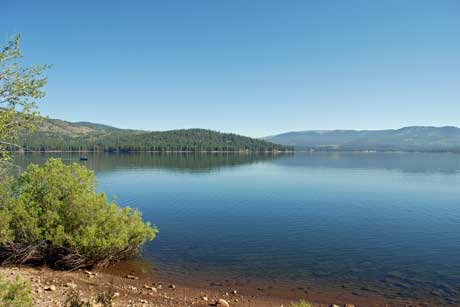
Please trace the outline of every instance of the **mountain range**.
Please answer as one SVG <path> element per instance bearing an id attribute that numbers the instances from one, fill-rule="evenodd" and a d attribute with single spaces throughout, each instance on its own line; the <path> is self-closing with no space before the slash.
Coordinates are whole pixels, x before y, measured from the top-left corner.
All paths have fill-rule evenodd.
<path id="1" fill-rule="evenodd" d="M 121 129 L 106 125 L 87 122 L 69 122 L 57 119 L 43 119 L 36 132 L 22 134 L 19 139 L 19 143 L 25 151 L 99 151 L 110 152 L 151 151 L 185 151 L 190 152 L 201 151 L 238 152 L 242 151 L 255 152 L 268 152 L 293 150 L 291 147 L 272 143 L 267 141 L 229 133 L 224 133 L 203 129 L 185 129 L 166 131 L 149 131 L 125 129 Z"/>
<path id="2" fill-rule="evenodd" d="M 322 151 L 414 151 L 437 152 L 460 152 L 460 128 L 451 126 L 440 127 L 418 126 L 405 127 L 400 129 L 374 130 L 316 130 L 289 132 L 258 139 L 252 138 L 230 133 L 224 133 L 203 129 L 185 129 L 165 131 L 149 131 L 118 128 L 102 124 L 87 122 L 72 122 L 56 119 L 43 119 L 36 133 L 25 133 L 20 138 L 20 144 L 25 150 L 36 151 L 183 151 L 289 151 L 293 150 Z"/>
<path id="3" fill-rule="evenodd" d="M 288 146 L 292 146 L 298 150 L 335 151 L 402 151 L 455 152 L 460 152 L 460 128 L 451 126 L 439 127 L 417 126 L 412 126 L 399 129 L 377 130 L 315 130 L 309 131 L 289 132 L 263 138 L 264 140 Z"/>

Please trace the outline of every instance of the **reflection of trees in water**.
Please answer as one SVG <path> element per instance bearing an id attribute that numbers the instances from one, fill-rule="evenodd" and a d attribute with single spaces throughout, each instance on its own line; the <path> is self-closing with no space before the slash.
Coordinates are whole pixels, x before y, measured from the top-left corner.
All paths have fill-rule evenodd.
<path id="1" fill-rule="evenodd" d="M 311 168 L 321 167 L 328 168 L 393 170 L 411 173 L 460 173 L 460 154 L 442 153 L 357 153 L 349 152 L 315 153 L 299 152 L 295 154 L 247 154 L 217 153 L 213 154 L 145 153 L 88 153 L 84 154 L 74 153 L 51 153 L 43 154 L 39 153 L 21 154 L 16 155 L 16 163 L 23 167 L 32 162 L 41 164 L 50 157 L 60 158 L 67 162 L 78 162 L 81 155 L 86 155 L 90 159 L 84 163 L 90 168 L 99 171 L 128 168 L 161 169 L 183 172 L 210 172 L 227 167 L 233 167 L 267 161 L 272 161 L 276 164 L 284 167 Z"/>
<path id="2" fill-rule="evenodd" d="M 56 158 L 60 158 L 65 162 L 71 163 L 72 162 L 85 163 L 91 170 L 100 171 L 128 168 L 157 169 L 163 169 L 181 172 L 209 172 L 228 167 L 235 167 L 240 165 L 244 165 L 273 160 L 283 156 L 283 154 L 276 155 L 270 154 L 234 154 L 230 153 L 200 154 L 185 154 L 171 153 L 167 154 L 151 153 L 89 153 L 85 154 L 89 161 L 80 162 L 80 158 L 81 154 L 75 153 L 50 153 L 46 154 L 34 153 L 32 154 L 20 154 L 15 157 L 16 163 L 23 167 L 32 162 L 40 164 L 52 157 Z"/>

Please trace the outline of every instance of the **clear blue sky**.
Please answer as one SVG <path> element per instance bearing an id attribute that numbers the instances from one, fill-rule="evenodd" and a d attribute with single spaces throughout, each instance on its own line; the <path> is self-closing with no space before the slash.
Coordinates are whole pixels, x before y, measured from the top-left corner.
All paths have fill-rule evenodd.
<path id="1" fill-rule="evenodd" d="M 396 128 L 408 125 L 460 125 L 460 0 L 379 1 L 237 0 L 130 1 L 100 0 L 57 1 L 41 0 L 3 0 L 1 5 L 0 38 L 3 42 L 14 33 L 23 33 L 23 53 L 28 63 L 52 63 L 46 97 L 41 103 L 42 113 L 51 117 L 74 121 L 93 121 L 121 127 L 154 130 L 200 127 L 258 137 L 293 130 L 326 129 L 367 129 Z"/>

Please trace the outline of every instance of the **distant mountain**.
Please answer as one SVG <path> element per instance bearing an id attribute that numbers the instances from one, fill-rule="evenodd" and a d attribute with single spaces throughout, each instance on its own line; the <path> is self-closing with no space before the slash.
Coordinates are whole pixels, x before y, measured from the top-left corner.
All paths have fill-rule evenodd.
<path id="1" fill-rule="evenodd" d="M 112 126 L 101 124 L 89 122 L 81 121 L 83 122 L 77 122 L 73 123 L 73 124 L 78 126 L 91 128 L 96 129 L 115 130 L 121 130 L 118 128 L 116 128 Z M 72 123 L 66 122 L 67 123 L 72 125 Z"/>
<path id="2" fill-rule="evenodd" d="M 121 129 L 105 125 L 87 122 L 80 122 L 74 123 L 56 119 L 44 119 L 39 127 L 38 131 L 34 133 L 26 133 L 20 137 L 20 144 L 25 150 L 34 151 L 104 151 L 108 152 L 125 151 L 249 151 L 253 152 L 268 151 L 285 151 L 293 148 L 262 140 L 231 134 L 202 129 L 187 129 L 156 132 L 137 130 Z"/>
<path id="3" fill-rule="evenodd" d="M 264 140 L 283 145 L 296 147 L 296 149 L 317 150 L 362 151 L 419 151 L 442 152 L 447 151 L 460 152 L 460 128 L 450 126 L 442 127 L 435 127 L 413 126 L 399 129 L 389 130 L 324 130 L 292 132 L 285 133 L 264 138 Z"/>

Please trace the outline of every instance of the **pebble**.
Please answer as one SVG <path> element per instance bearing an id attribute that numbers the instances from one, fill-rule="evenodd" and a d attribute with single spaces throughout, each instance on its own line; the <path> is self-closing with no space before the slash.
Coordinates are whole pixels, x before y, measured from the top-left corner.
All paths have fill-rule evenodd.
<path id="1" fill-rule="evenodd" d="M 74 283 L 70 282 L 65 285 L 65 286 L 69 288 L 73 289 L 77 288 L 77 285 Z"/>
<path id="2" fill-rule="evenodd" d="M 155 287 L 147 285 L 144 285 L 144 288 L 147 289 L 148 289 L 154 292 L 157 292 L 157 289 Z"/>
<path id="3" fill-rule="evenodd" d="M 230 306 L 228 302 L 227 301 L 223 299 L 219 299 L 216 304 L 216 306 L 221 307 L 228 307 Z"/>
<path id="4" fill-rule="evenodd" d="M 85 270 L 84 269 L 84 273 L 90 276 L 97 276 L 97 273 Z"/>
<path id="5" fill-rule="evenodd" d="M 44 290 L 49 291 L 56 291 L 56 286 L 52 285 L 48 286 L 46 286 L 45 285 Z"/>

